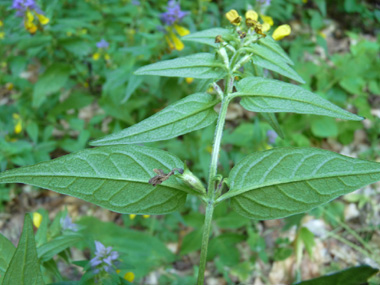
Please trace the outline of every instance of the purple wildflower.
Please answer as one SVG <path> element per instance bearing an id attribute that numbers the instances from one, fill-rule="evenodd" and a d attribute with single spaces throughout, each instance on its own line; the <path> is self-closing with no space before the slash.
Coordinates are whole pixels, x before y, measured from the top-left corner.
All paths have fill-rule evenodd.
<path id="1" fill-rule="evenodd" d="M 65 218 L 61 218 L 60 222 L 63 230 L 70 230 L 75 232 L 78 231 L 78 225 L 74 223 L 72 223 L 72 219 L 68 216 L 67 214 Z"/>
<path id="2" fill-rule="evenodd" d="M 267 133 L 268 142 L 271 144 L 274 144 L 275 142 L 277 137 L 278 137 L 277 133 L 273 130 L 268 130 Z"/>
<path id="3" fill-rule="evenodd" d="M 111 272 L 113 269 L 113 261 L 117 260 L 119 256 L 118 252 L 114 251 L 112 251 L 112 247 L 105 247 L 101 242 L 97 241 L 95 241 L 95 245 L 96 249 L 94 258 L 90 260 L 90 263 L 96 273 L 97 273 L 101 270 L 103 270 L 107 272 Z"/>
<path id="4" fill-rule="evenodd" d="M 270 6 L 271 2 L 271 0 L 258 0 L 258 2 L 262 5 L 266 6 Z"/>
<path id="5" fill-rule="evenodd" d="M 100 39 L 102 40 L 96 43 L 97 48 L 104 49 L 108 48 L 109 46 L 109 44 L 106 40 L 102 39 Z"/>
<path id="6" fill-rule="evenodd" d="M 16 16 L 23 17 L 27 9 L 34 10 L 38 13 L 41 14 L 43 13 L 35 2 L 35 0 L 13 0 L 12 8 L 16 10 L 17 10 L 16 15 Z"/>
<path id="7" fill-rule="evenodd" d="M 139 6 L 141 4 L 139 0 L 132 0 L 131 4 L 137 6 Z"/>
<path id="8" fill-rule="evenodd" d="M 180 5 L 174 0 L 168 0 L 167 12 L 165 12 L 160 15 L 160 19 L 163 24 L 166 25 L 170 26 L 177 22 L 181 21 L 185 16 L 189 14 L 189 12 L 181 11 Z"/>

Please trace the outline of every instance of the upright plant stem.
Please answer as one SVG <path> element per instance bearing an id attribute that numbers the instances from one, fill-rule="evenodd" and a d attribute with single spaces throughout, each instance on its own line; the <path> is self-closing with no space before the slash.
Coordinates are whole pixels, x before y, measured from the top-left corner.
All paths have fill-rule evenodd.
<path id="1" fill-rule="evenodd" d="M 201 252 L 199 268 L 198 279 L 197 284 L 200 285 L 204 284 L 204 275 L 206 266 L 207 258 L 207 252 L 210 233 L 211 229 L 212 219 L 214 208 L 214 206 L 213 201 L 210 200 L 207 205 L 206 209 L 205 220 L 203 228 L 203 232 L 201 248 Z"/>
<path id="2" fill-rule="evenodd" d="M 207 197 L 207 204 L 205 216 L 205 221 L 203 229 L 203 236 L 202 236 L 201 253 L 197 285 L 202 285 L 204 282 L 204 275 L 206 266 L 208 246 L 211 228 L 214 208 L 215 196 L 215 185 L 216 183 L 215 178 L 217 174 L 217 169 L 218 159 L 225 120 L 227 114 L 228 106 L 230 99 L 228 96 L 232 89 L 231 84 L 233 84 L 233 78 L 228 78 L 226 82 L 225 95 L 222 101 L 221 108 L 219 114 L 216 128 L 214 138 L 213 148 L 212 153 L 209 171 Z"/>

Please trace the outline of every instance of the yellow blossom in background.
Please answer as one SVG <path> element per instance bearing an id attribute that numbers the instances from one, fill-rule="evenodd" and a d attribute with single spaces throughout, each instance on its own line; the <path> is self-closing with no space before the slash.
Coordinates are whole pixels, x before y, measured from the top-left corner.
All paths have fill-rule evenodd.
<path id="1" fill-rule="evenodd" d="M 0 32 L 0 39 L 4 39 L 5 37 L 5 33 L 4 32 Z"/>
<path id="2" fill-rule="evenodd" d="M 131 220 L 135 219 L 136 215 L 137 214 L 130 214 L 129 217 Z"/>
<path id="3" fill-rule="evenodd" d="M 131 283 L 133 282 L 135 278 L 135 274 L 132 272 L 128 272 L 124 275 L 124 279 Z"/>
<path id="4" fill-rule="evenodd" d="M 180 40 L 174 32 L 172 28 L 173 27 L 169 27 L 168 29 L 168 33 L 165 37 L 166 40 L 170 48 L 173 49 L 180 51 L 183 50 L 184 46 L 183 42 Z"/>
<path id="5" fill-rule="evenodd" d="M 108 61 L 109 59 L 110 61 L 110 56 L 107 52 L 104 56 L 104 59 Z"/>
<path id="6" fill-rule="evenodd" d="M 13 83 L 9 82 L 10 83 L 6 83 L 5 88 L 9 91 L 13 90 L 14 86 Z"/>
<path id="7" fill-rule="evenodd" d="M 291 27 L 289 25 L 285 24 L 286 25 L 282 25 L 276 28 L 272 36 L 276 41 L 280 40 L 289 35 L 290 35 L 291 31 Z"/>
<path id="8" fill-rule="evenodd" d="M 262 23 L 262 31 L 266 32 L 269 31 L 271 27 L 268 23 L 264 23 L 263 25 Z"/>
<path id="9" fill-rule="evenodd" d="M 143 218 L 146 219 L 150 217 L 150 215 L 143 215 Z"/>
<path id="10" fill-rule="evenodd" d="M 187 28 L 180 26 L 176 24 L 175 23 L 174 28 L 181 37 L 190 34 L 190 32 Z"/>
<path id="11" fill-rule="evenodd" d="M 42 25 L 45 25 L 49 23 L 50 19 L 45 16 L 41 14 L 36 13 L 37 15 L 38 20 L 39 20 Z"/>
<path id="12" fill-rule="evenodd" d="M 326 34 L 325 33 L 321 31 L 322 32 L 317 33 L 323 38 L 326 39 Z"/>
<path id="13" fill-rule="evenodd" d="M 3 25 L 3 23 L 0 19 L 0 27 L 4 26 Z"/>
<path id="14" fill-rule="evenodd" d="M 16 113 L 12 114 L 13 118 L 16 122 L 16 124 L 14 128 L 14 133 L 17 134 L 21 133 L 22 131 L 22 121 L 20 115 Z"/>
<path id="15" fill-rule="evenodd" d="M 99 60 L 100 56 L 100 54 L 98 53 L 94 53 L 92 57 L 94 61 L 95 59 L 95 61 Z"/>
<path id="16" fill-rule="evenodd" d="M 302 2 L 306 4 L 307 2 L 308 4 L 308 0 L 302 0 Z"/>
<path id="17" fill-rule="evenodd" d="M 240 16 L 236 10 L 233 9 L 231 10 L 225 14 L 226 18 L 230 21 L 230 23 L 237 26 L 238 25 L 240 25 L 242 17 Z"/>
<path id="18" fill-rule="evenodd" d="M 37 212 L 34 212 L 33 215 L 33 223 L 36 228 L 39 228 L 41 224 L 42 220 L 42 218 L 43 218 L 41 214 Z"/>
<path id="19" fill-rule="evenodd" d="M 185 77 L 185 80 L 187 84 L 191 84 L 194 80 L 194 78 L 187 77 L 186 79 Z"/>
<path id="20" fill-rule="evenodd" d="M 263 15 L 260 15 L 260 16 L 264 23 L 269 24 L 271 26 L 273 26 L 274 22 L 272 17 Z"/>

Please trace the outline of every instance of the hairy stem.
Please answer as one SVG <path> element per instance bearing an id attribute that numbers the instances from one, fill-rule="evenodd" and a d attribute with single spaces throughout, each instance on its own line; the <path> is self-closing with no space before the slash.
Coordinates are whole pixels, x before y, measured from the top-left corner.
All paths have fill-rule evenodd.
<path id="1" fill-rule="evenodd" d="M 214 205 L 212 200 L 211 199 L 208 203 L 206 208 L 205 221 L 203 228 L 203 232 L 201 248 L 201 253 L 199 269 L 198 278 L 197 284 L 200 285 L 204 284 L 204 275 L 206 266 L 207 258 L 207 254 L 209 239 L 210 234 L 211 230 L 212 218 L 213 217 Z"/>
<path id="2" fill-rule="evenodd" d="M 219 112 L 216 129 L 215 131 L 213 147 L 209 171 L 207 195 L 207 204 L 205 216 L 205 223 L 204 223 L 202 240 L 200 261 L 197 285 L 202 285 L 204 281 L 204 275 L 206 266 L 208 246 L 211 228 L 213 213 L 215 205 L 215 188 L 217 172 L 218 159 L 225 120 L 227 114 L 228 106 L 230 99 L 228 96 L 232 89 L 233 83 L 233 77 L 228 77 L 226 81 L 225 90 L 225 95 L 222 101 L 221 108 Z"/>

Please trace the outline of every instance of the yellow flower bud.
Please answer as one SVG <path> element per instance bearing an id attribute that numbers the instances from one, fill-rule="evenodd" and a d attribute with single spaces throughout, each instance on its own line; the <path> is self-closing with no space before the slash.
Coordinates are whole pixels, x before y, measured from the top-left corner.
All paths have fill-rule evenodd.
<path id="1" fill-rule="evenodd" d="M 253 10 L 248 10 L 245 15 L 245 18 L 248 19 L 256 21 L 258 21 L 258 14 Z"/>
<path id="2" fill-rule="evenodd" d="M 124 279 L 127 280 L 127 281 L 132 283 L 133 282 L 135 278 L 135 274 L 132 272 L 128 272 L 124 275 Z"/>
<path id="3" fill-rule="evenodd" d="M 33 223 L 36 228 L 39 228 L 41 224 L 42 220 L 42 218 L 43 218 L 41 214 L 37 212 L 34 212 L 33 215 Z"/>
<path id="4" fill-rule="evenodd" d="M 49 18 L 41 14 L 38 14 L 37 12 L 37 17 L 41 24 L 44 25 L 48 24 L 50 20 L 49 19 Z"/>
<path id="5" fill-rule="evenodd" d="M 110 56 L 107 52 L 104 56 L 104 59 L 108 61 L 109 59 L 110 61 Z"/>
<path id="6" fill-rule="evenodd" d="M 241 19 L 241 17 L 236 10 L 233 9 L 231 10 L 225 14 L 226 18 L 230 21 L 231 24 L 236 25 L 240 25 L 242 17 Z"/>
<path id="7" fill-rule="evenodd" d="M 0 32 L 0 39 L 4 39 L 5 37 L 5 33 L 4 32 Z"/>
<path id="8" fill-rule="evenodd" d="M 180 26 L 176 24 L 175 23 L 174 28 L 181 37 L 186 35 L 190 34 L 190 31 L 184 27 Z"/>
<path id="9" fill-rule="evenodd" d="M 150 215 L 143 215 L 143 218 L 146 219 L 150 217 Z"/>
<path id="10" fill-rule="evenodd" d="M 278 27 L 277 27 L 272 36 L 276 41 L 280 40 L 289 35 L 290 35 L 291 31 L 291 27 L 289 25 L 285 24 L 286 25 L 282 25 Z"/>
<path id="11" fill-rule="evenodd" d="M 266 23 L 270 25 L 271 26 L 273 26 L 274 22 L 272 18 L 273 17 L 262 15 L 260 15 L 260 16 L 264 23 Z"/>
<path id="12" fill-rule="evenodd" d="M 185 80 L 187 84 L 191 84 L 194 80 L 194 78 L 187 77 L 186 79 L 185 77 Z"/>
<path id="13" fill-rule="evenodd" d="M 9 91 L 13 90 L 14 86 L 13 83 L 9 83 L 11 82 L 7 83 L 6 82 L 5 88 Z"/>
<path id="14" fill-rule="evenodd" d="M 20 119 L 20 115 L 16 113 L 13 113 L 12 115 L 13 119 L 17 120 Z"/>
<path id="15" fill-rule="evenodd" d="M 94 61 L 95 59 L 95 61 L 99 60 L 100 56 L 100 54 L 98 53 L 94 53 L 92 57 Z"/>
<path id="16" fill-rule="evenodd" d="M 136 215 L 137 214 L 130 214 L 129 217 L 131 220 L 135 219 Z"/>

